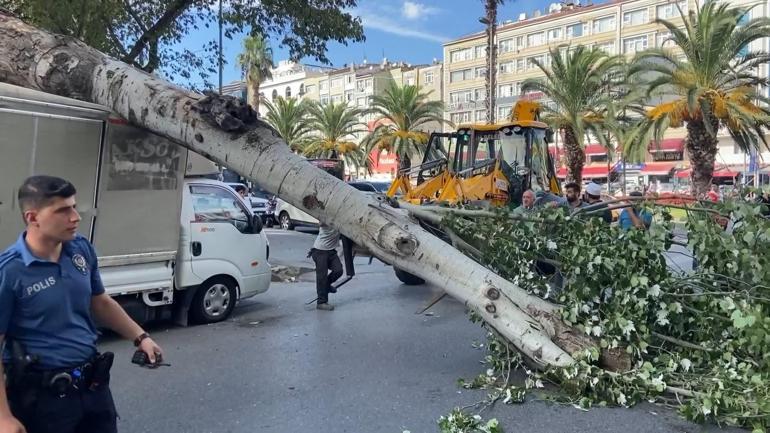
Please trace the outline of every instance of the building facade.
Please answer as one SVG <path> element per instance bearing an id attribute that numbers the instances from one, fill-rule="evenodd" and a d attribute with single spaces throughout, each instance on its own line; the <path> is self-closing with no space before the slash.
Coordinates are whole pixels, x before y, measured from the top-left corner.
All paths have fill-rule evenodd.
<path id="1" fill-rule="evenodd" d="M 697 6 L 694 0 L 617 0 L 606 3 L 582 5 L 568 1 L 566 3 L 552 4 L 546 12 L 535 11 L 530 17 L 522 13 L 516 21 L 506 21 L 498 26 L 496 43 L 498 55 L 495 71 L 497 84 L 495 106 L 497 120 L 508 118 L 512 107 L 519 98 L 535 99 L 545 104 L 551 104 L 540 94 L 521 94 L 521 84 L 525 79 L 543 77 L 543 73 L 532 61 L 536 60 L 547 66 L 551 62 L 549 50 L 560 45 L 564 51 L 571 45 L 581 45 L 600 48 L 610 54 L 620 54 L 631 57 L 638 52 L 653 47 L 669 47 L 672 43 L 668 31 L 654 20 L 663 19 L 679 24 L 683 23 L 679 9 L 686 13 Z M 443 97 L 447 107 L 445 118 L 454 123 L 486 121 L 486 100 L 485 77 L 487 65 L 485 32 L 479 32 L 447 42 L 444 46 L 444 88 Z M 676 172 L 684 173 L 689 165 L 684 146 L 685 128 L 667 130 L 664 143 L 650 144 L 644 163 L 625 165 L 626 178 L 644 184 L 676 181 Z M 617 177 L 623 167 L 622 152 L 609 152 L 589 139 L 586 149 L 586 166 L 583 177 L 605 182 Z M 730 176 L 736 172 L 731 169 L 745 158 L 725 132 L 720 130 L 720 142 L 717 162 L 717 176 Z M 767 3 L 750 0 L 740 0 L 729 4 L 752 6 L 751 18 L 770 16 Z M 769 50 L 770 41 L 755 42 L 748 50 Z M 556 159 L 562 159 L 563 153 L 558 144 L 551 149 Z M 768 77 L 768 66 L 759 67 L 759 73 Z M 770 153 L 766 152 L 761 155 L 770 163 Z M 560 175 L 566 175 L 566 169 L 562 168 Z"/>

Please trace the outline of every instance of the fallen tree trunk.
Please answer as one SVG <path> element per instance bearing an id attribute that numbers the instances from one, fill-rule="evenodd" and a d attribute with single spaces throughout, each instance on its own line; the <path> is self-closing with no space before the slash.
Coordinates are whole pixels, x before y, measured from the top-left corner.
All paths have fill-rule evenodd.
<path id="1" fill-rule="evenodd" d="M 589 347 L 590 339 L 564 337 L 566 326 L 558 321 L 555 306 L 526 292 L 480 265 L 413 223 L 405 214 L 360 192 L 316 168 L 292 153 L 275 131 L 257 118 L 249 107 L 234 98 L 195 94 L 110 58 L 74 39 L 48 33 L 30 26 L 18 19 L 0 12 L 0 81 L 107 106 L 136 125 L 168 138 L 231 169 L 317 218 L 336 227 L 355 242 L 366 247 L 379 259 L 419 276 L 436 285 L 474 310 L 489 324 L 538 366 L 567 366 L 573 362 L 572 354 Z"/>

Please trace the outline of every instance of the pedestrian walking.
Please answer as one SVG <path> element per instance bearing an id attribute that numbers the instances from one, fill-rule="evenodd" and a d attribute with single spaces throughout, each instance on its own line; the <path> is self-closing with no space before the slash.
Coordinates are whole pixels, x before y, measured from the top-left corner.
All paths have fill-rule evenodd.
<path id="1" fill-rule="evenodd" d="M 342 276 L 343 272 L 342 264 L 340 260 L 336 249 L 340 241 L 340 232 L 329 225 L 321 224 L 319 229 L 319 233 L 309 254 L 315 263 L 316 271 L 317 309 L 321 310 L 330 311 L 334 311 L 334 306 L 328 302 L 328 297 L 329 293 L 337 293 L 332 284 Z"/>
<path id="2" fill-rule="evenodd" d="M 18 201 L 26 227 L 13 245 L 0 255 L 0 342 L 4 341 L 2 372 L 6 372 L 6 386 L 0 389 L 0 433 L 116 433 L 116 411 L 109 385 L 109 371 L 112 364 L 112 353 L 97 353 L 97 333 L 94 320 L 130 340 L 154 363 L 159 362 L 163 351 L 149 336 L 105 291 L 99 272 L 96 253 L 88 240 L 76 233 L 81 218 L 76 208 L 76 188 L 64 179 L 48 176 L 34 176 L 25 180 L 18 192 Z"/>

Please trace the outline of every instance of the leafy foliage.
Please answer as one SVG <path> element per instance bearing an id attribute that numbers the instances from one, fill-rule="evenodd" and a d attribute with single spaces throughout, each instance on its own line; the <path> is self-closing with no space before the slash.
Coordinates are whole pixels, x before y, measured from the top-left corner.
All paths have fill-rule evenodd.
<path id="1" fill-rule="evenodd" d="M 687 223 L 688 245 L 699 265 L 693 272 L 683 272 L 670 268 L 664 254 L 676 240 L 671 235 L 674 225 L 666 209 L 650 206 L 648 210 L 655 213 L 656 221 L 649 230 L 624 231 L 591 216 L 567 215 L 550 209 L 529 221 L 515 220 L 503 211 L 497 217 L 471 221 L 457 216 L 445 220 L 450 228 L 483 253 L 481 262 L 531 293 L 559 302 L 563 320 L 596 339 L 602 349 L 626 350 L 633 358 L 631 371 L 617 373 L 600 368 L 600 353 L 594 350 L 578 355 L 573 366 L 529 373 L 528 388 L 537 380 L 557 382 L 570 402 L 586 407 L 608 404 L 626 406 L 649 399 L 678 407 L 688 419 L 739 425 L 765 432 L 770 423 L 770 313 L 770 223 L 754 203 L 734 202 L 711 209 L 689 209 Z M 471 384 L 500 387 L 498 380 L 508 381 L 505 366 L 510 364 L 510 357 L 495 349 L 489 352 L 487 378 Z M 536 270 L 545 263 L 557 264 L 564 281 L 564 289 L 555 288 L 550 276 Z M 731 216 L 728 230 L 724 230 L 715 212 Z"/>
<path id="2" fill-rule="evenodd" d="M 111 56 L 150 72 L 160 70 L 171 78 L 191 79 L 194 75 L 203 81 L 203 87 L 211 87 L 208 78 L 215 73 L 219 62 L 217 32 L 210 32 L 211 39 L 204 41 L 199 49 L 180 49 L 181 42 L 195 30 L 217 28 L 219 0 L 25 0 L 0 0 L 0 8 L 8 9 L 30 23 L 50 31 L 75 37 Z M 223 14 L 223 35 L 231 40 L 234 35 L 248 31 L 274 36 L 283 48 L 288 46 L 292 60 L 310 56 L 325 64 L 329 62 L 326 54 L 328 41 L 346 43 L 349 39 L 358 42 L 365 40 L 360 19 L 346 12 L 356 6 L 356 0 L 328 0 L 321 2 L 307 0 L 283 1 L 225 0 Z"/>
<path id="3" fill-rule="evenodd" d="M 458 409 L 454 409 L 449 415 L 440 417 L 438 423 L 441 433 L 503 433 L 503 430 L 496 419 L 492 419 L 484 423 L 480 415 L 469 415 Z"/>

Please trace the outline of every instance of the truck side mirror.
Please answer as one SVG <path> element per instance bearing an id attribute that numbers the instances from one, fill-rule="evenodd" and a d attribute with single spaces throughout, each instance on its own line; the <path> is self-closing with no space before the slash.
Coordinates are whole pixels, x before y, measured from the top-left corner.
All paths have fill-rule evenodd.
<path id="1" fill-rule="evenodd" d="M 261 233 L 263 230 L 263 223 L 260 215 L 253 214 L 251 223 L 252 229 L 252 233 L 257 234 Z"/>

